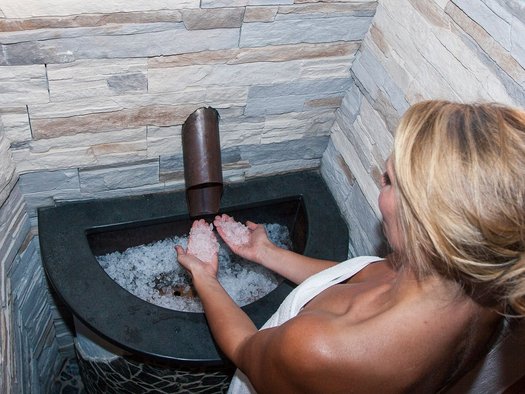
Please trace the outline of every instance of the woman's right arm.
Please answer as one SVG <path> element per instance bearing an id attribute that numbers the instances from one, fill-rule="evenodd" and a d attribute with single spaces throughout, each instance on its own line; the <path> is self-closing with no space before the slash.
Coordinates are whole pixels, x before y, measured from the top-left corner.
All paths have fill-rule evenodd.
<path id="1" fill-rule="evenodd" d="M 247 221 L 246 226 L 249 231 L 248 242 L 240 245 L 236 244 L 235 239 L 229 239 L 228 234 L 221 227 L 221 222 L 233 220 L 234 219 L 226 215 L 222 215 L 217 217 L 214 223 L 219 234 L 228 245 L 233 252 L 242 257 L 259 264 L 286 278 L 294 283 L 299 284 L 309 277 L 319 272 L 336 264 L 336 262 L 312 258 L 278 247 L 269 240 L 265 229 L 263 225 Z"/>

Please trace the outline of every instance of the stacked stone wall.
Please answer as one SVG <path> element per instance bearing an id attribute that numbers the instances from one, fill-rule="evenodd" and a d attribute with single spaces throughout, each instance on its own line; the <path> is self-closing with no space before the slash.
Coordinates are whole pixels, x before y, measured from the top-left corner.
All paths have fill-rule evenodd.
<path id="1" fill-rule="evenodd" d="M 385 245 L 379 231 L 370 231 L 371 222 L 378 228 L 380 215 L 377 203 L 380 185 L 380 178 L 393 142 L 394 131 L 400 117 L 411 104 L 427 99 L 444 99 L 461 102 L 494 101 L 518 107 L 525 108 L 525 4 L 518 0 L 485 0 L 481 1 L 459 0 L 380 0 L 369 32 L 362 43 L 351 69 L 353 83 L 343 99 L 331 131 L 331 146 L 323 158 L 324 173 L 349 222 L 358 227 L 351 229 L 355 252 L 359 254 L 372 254 Z M 364 199 L 347 198 L 354 192 L 345 193 L 358 185 Z"/>
<path id="2" fill-rule="evenodd" d="M 156 1 L 146 6 L 133 1 L 120 10 L 110 1 L 85 4 L 56 4 L 57 8 L 45 7 L 33 0 L 27 0 L 2 8 L 5 18 L 0 18 L 1 70 L 0 97 L 5 133 L 10 142 L 9 152 L 19 174 L 77 171 L 78 187 L 66 196 L 60 190 L 58 198 L 90 198 L 95 194 L 127 193 L 131 190 L 181 187 L 182 178 L 180 128 L 185 119 L 201 105 L 218 108 L 221 118 L 220 126 L 226 179 L 241 180 L 250 177 L 319 166 L 337 109 L 350 85 L 350 67 L 360 43 L 369 27 L 377 5 L 376 1 L 341 1 L 337 2 L 260 0 L 256 1 Z M 93 186 L 92 178 L 104 173 L 104 181 Z M 124 172 L 137 174 L 132 179 L 120 176 Z"/>

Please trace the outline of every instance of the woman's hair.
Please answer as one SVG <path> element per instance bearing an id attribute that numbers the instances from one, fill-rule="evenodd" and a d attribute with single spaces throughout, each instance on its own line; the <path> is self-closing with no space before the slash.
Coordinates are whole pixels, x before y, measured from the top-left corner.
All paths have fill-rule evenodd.
<path id="1" fill-rule="evenodd" d="M 398 218 L 403 237 L 402 253 L 408 261 L 409 267 L 420 277 L 436 272 L 461 284 L 468 294 L 484 305 L 502 306 L 507 313 L 525 316 L 525 112 L 496 104 L 464 104 L 441 101 L 425 101 L 412 106 L 402 118 L 396 132 L 394 147 L 393 163 L 397 194 Z"/>

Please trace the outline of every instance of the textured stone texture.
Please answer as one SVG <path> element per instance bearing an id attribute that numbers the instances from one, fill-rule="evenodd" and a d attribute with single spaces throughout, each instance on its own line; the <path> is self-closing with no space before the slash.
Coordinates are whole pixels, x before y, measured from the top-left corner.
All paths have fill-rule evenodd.
<path id="1" fill-rule="evenodd" d="M 1 131 L 0 134 L 0 200 L 0 207 L 2 205 L 9 195 L 11 191 L 13 185 L 16 180 L 15 170 L 15 166 L 9 154 L 9 141 Z"/>
<path id="2" fill-rule="evenodd" d="M 22 193 L 26 194 L 44 191 L 60 190 L 65 189 L 77 189 L 79 186 L 78 169 L 71 170 L 67 170 L 59 171 L 61 170 L 33 173 L 22 174 L 19 179 L 19 183 Z"/>
<path id="3" fill-rule="evenodd" d="M 95 0 L 88 2 L 84 2 L 53 0 L 43 3 L 38 0 L 19 0 L 15 2 L 8 2 L 2 5 L 2 11 L 7 18 L 26 18 L 36 16 L 51 16 L 62 15 L 66 16 L 80 14 L 118 12 L 143 11 L 169 9 L 173 7 L 173 2 L 169 0 L 151 0 L 146 3 L 141 0 L 113 1 L 101 0 Z M 199 8 L 199 0 L 176 0 L 177 7 L 184 8 Z"/>
<path id="4" fill-rule="evenodd" d="M 58 352 L 57 334 L 53 321 L 55 316 L 49 301 L 49 294 L 41 264 L 37 238 L 32 234 L 23 197 L 16 185 L 10 192 L 9 196 L 0 206 L 0 326 L 1 330 L 0 345 L 0 370 L 1 374 L 0 385 L 2 392 L 47 392 L 50 388 L 54 377 L 63 362 Z"/>
<path id="5" fill-rule="evenodd" d="M 240 29 L 186 30 L 182 22 L 161 22 L 140 24 L 122 25 L 121 29 L 115 29 L 112 25 L 90 28 L 77 28 L 73 34 L 67 29 L 58 29 L 51 31 L 46 35 L 36 31 L 29 34 L 12 34 L 12 38 L 6 40 L 9 45 L 2 45 L 4 59 L 0 58 L 0 65 L 16 65 L 52 63 L 66 63 L 81 59 L 93 59 L 143 57 L 174 54 L 197 51 L 225 49 L 237 46 Z"/>
<path id="6" fill-rule="evenodd" d="M 239 7 L 235 8 L 225 8 L 203 9 L 192 9 L 183 11 L 183 21 L 186 29 L 191 30 L 209 29 L 230 28 L 237 28 L 241 27 L 245 10 L 244 7 Z"/>
<path id="7" fill-rule="evenodd" d="M 88 168 L 92 166 L 117 164 L 181 152 L 177 132 L 171 136 L 169 130 L 176 130 L 197 106 L 212 105 L 219 109 L 223 118 L 225 146 L 233 144 L 276 143 L 301 136 L 327 134 L 333 112 L 340 104 L 350 75 L 349 68 L 364 33 L 376 6 L 375 2 L 347 2 L 292 5 L 292 1 L 257 1 L 234 2 L 202 2 L 200 9 L 195 2 L 177 2 L 177 9 L 161 6 L 162 2 L 152 3 L 149 8 L 132 2 L 113 13 L 114 4 L 95 3 L 84 7 L 77 16 L 65 4 L 57 8 L 56 15 L 47 15 L 39 4 L 28 2 L 35 16 L 30 18 L 7 11 L 7 19 L 0 21 L 3 50 L 0 60 L 8 70 L 19 72 L 39 64 L 45 85 L 30 75 L 31 88 L 40 87 L 38 100 L 30 101 L 24 91 L 13 91 L 20 105 L 4 114 L 5 131 L 11 141 L 10 152 L 20 173 L 67 168 Z M 327 40 L 321 36 L 312 43 L 304 42 L 248 48 L 239 47 L 240 28 L 251 24 L 256 33 L 258 23 L 277 21 L 286 36 L 302 35 L 305 27 L 321 22 L 335 26 L 345 18 L 356 18 L 359 37 L 334 36 Z M 286 115 L 290 120 L 290 127 L 286 131 Z M 349 30 L 342 24 L 337 31 Z M 14 101 L 6 97 L 11 106 Z M 290 86 L 297 83 L 295 91 Z"/>
<path id="8" fill-rule="evenodd" d="M 148 69 L 177 67 L 195 65 L 223 63 L 226 64 L 235 64 L 265 62 L 280 62 L 305 59 L 319 59 L 343 56 L 353 56 L 359 47 L 358 42 L 335 42 L 333 43 L 326 43 L 310 44 L 306 43 L 252 48 L 236 48 L 228 50 L 214 51 L 208 51 L 161 57 L 156 57 L 148 60 Z"/>
<path id="9" fill-rule="evenodd" d="M 348 224 L 350 237 L 349 252 L 349 256 L 353 256 L 369 254 L 372 251 L 376 251 L 379 255 L 386 249 L 384 238 L 382 234 L 380 221 L 376 216 L 375 212 L 366 199 L 353 174 L 348 167 L 344 159 L 337 151 L 331 141 L 324 153 L 321 169 L 321 172 L 337 202 Z"/>
<path id="10" fill-rule="evenodd" d="M 295 0 L 201 0 L 201 8 L 209 8 L 235 6 L 249 6 L 253 5 L 264 6 L 293 4 Z"/>
<path id="11" fill-rule="evenodd" d="M 47 66 L 47 73 L 50 89 L 51 102 L 124 95 L 131 93 L 147 93 L 147 72 L 146 61 L 142 59 L 124 59 L 122 60 L 87 60 L 64 64 L 52 64 Z"/>
<path id="12" fill-rule="evenodd" d="M 159 169 L 158 160 L 130 166 L 122 167 L 113 167 L 89 169 L 79 171 L 80 186 L 81 190 L 92 191 L 98 191 L 127 188 L 158 183 Z"/>
<path id="13" fill-rule="evenodd" d="M 351 86 L 337 112 L 337 117 L 332 129 L 331 142 L 362 191 L 365 202 L 372 209 L 364 210 L 371 216 L 380 217 L 377 202 L 380 175 L 393 141 L 392 135 L 400 117 L 409 105 L 423 99 L 439 98 L 460 101 L 494 101 L 521 107 L 525 105 L 525 78 L 522 53 L 524 37 L 523 7 L 514 1 L 507 2 L 495 0 L 476 2 L 459 0 L 422 2 L 415 0 L 384 0 L 379 2 L 369 33 L 365 37 L 351 69 L 355 85 Z M 375 253 L 378 243 L 361 241 L 355 248 L 358 253 Z M 323 159 L 322 165 L 335 170 L 339 164 L 328 152 Z M 353 199 L 355 210 L 365 203 L 356 195 Z M 334 189 L 343 183 L 333 178 Z M 372 234 L 371 229 L 362 227 L 367 234 Z M 343 196 L 347 187 L 341 186 Z M 329 171 L 325 169 L 323 173 L 328 177 Z M 351 238 L 360 239 L 356 233 Z M 348 210 L 348 217 L 354 215 Z M 346 201 L 342 196 L 338 201 Z"/>
<path id="14" fill-rule="evenodd" d="M 51 305 L 48 302 L 49 292 L 41 262 L 37 238 L 33 238 L 27 245 L 23 246 L 13 264 L 12 271 L 8 273 L 8 285 L 12 292 L 13 325 L 15 338 L 14 351 L 16 358 L 18 376 L 17 383 L 13 388 L 13 392 L 28 392 L 36 388 L 42 392 L 48 392 L 53 382 L 52 377 L 56 375 L 62 364 L 62 359 L 56 357 L 58 349 Z M 39 364 L 39 371 L 31 366 L 33 360 Z"/>
<path id="15" fill-rule="evenodd" d="M 0 106 L 12 106 L 22 104 L 30 104 L 45 103 L 49 102 L 48 88 L 47 83 L 45 67 L 42 65 L 35 65 L 33 66 L 26 66 L 3 68 L 0 74 L 0 85 L 2 88 L 0 91 Z"/>
<path id="16" fill-rule="evenodd" d="M 176 365 L 160 364 L 151 361 L 136 359 L 111 353 L 88 339 L 83 337 L 74 341 L 81 374 L 87 393 L 125 393 L 134 394 L 138 392 L 154 392 L 187 394 L 200 393 L 226 393 L 235 369 L 232 365 L 220 367 L 177 367 Z"/>
<path id="17" fill-rule="evenodd" d="M 277 13 L 278 9 L 277 7 L 247 7 L 245 12 L 243 22 L 270 22 L 274 20 Z"/>
<path id="18" fill-rule="evenodd" d="M 316 18 L 294 19 L 278 19 L 278 15 L 275 21 L 271 23 L 261 22 L 247 23 L 242 30 L 240 42 L 240 47 L 257 47 L 269 45 L 273 45 L 299 43 L 316 43 L 340 41 L 350 41 L 361 40 L 368 29 L 371 21 L 371 17 L 363 17 L 345 16 L 329 18 L 324 18 L 320 17 Z"/>
<path id="19" fill-rule="evenodd" d="M 0 109 L 0 129 L 2 134 L 13 144 L 25 141 L 29 141 L 31 138 L 31 132 L 27 110 L 25 106 L 19 107 L 7 107 Z"/>

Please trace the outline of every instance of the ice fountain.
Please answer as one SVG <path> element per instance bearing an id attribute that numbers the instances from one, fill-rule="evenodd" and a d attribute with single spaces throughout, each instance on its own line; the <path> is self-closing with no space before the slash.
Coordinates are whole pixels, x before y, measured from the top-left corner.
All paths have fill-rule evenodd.
<path id="1" fill-rule="evenodd" d="M 189 233 L 193 218 L 217 213 L 227 213 L 242 222 L 249 220 L 261 223 L 278 223 L 287 227 L 294 251 L 310 256 L 341 261 L 347 259 L 348 229 L 326 185 L 318 172 L 310 170 L 248 180 L 241 183 L 222 184 L 222 172 L 202 171 L 186 177 L 186 191 L 166 192 L 116 198 L 66 202 L 39 209 L 38 214 L 40 244 L 45 271 L 52 287 L 74 319 L 76 336 L 75 346 L 84 382 L 91 391 L 118 392 L 135 392 L 151 388 L 163 392 L 193 392 L 208 387 L 217 393 L 226 390 L 233 368 L 215 345 L 203 313 L 176 311 L 147 302 L 133 295 L 110 278 L 94 256 Z M 214 109 L 199 109 L 192 114 L 183 128 L 185 167 L 192 165 L 186 162 L 188 156 L 201 163 L 211 163 L 214 168 L 220 167 L 220 152 L 210 153 L 209 148 L 218 149 L 218 120 Z M 259 327 L 264 323 L 293 288 L 292 284 L 283 279 L 274 290 L 242 308 Z M 206 130 L 212 130 L 212 142 Z"/>

